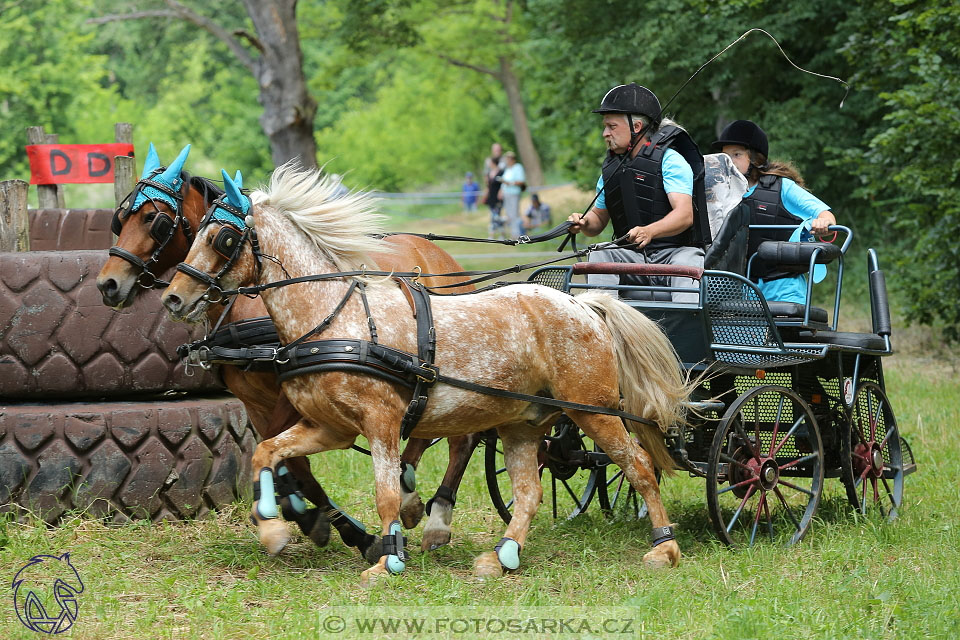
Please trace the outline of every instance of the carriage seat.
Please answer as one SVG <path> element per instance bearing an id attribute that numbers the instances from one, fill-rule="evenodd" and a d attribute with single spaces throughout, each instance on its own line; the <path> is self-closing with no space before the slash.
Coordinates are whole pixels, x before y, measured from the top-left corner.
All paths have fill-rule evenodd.
<path id="1" fill-rule="evenodd" d="M 826 344 L 875 351 L 883 351 L 887 349 L 886 342 L 882 336 L 871 333 L 841 332 L 822 330 L 820 331 L 803 331 L 799 333 L 799 341 L 804 342 Z"/>
<path id="2" fill-rule="evenodd" d="M 803 319 L 805 311 L 805 305 L 793 302 L 773 301 L 767 301 L 768 307 L 775 321 L 778 318 L 792 318 Z M 828 313 L 824 308 L 810 306 L 810 321 L 827 324 L 828 320 Z"/>
<path id="3" fill-rule="evenodd" d="M 811 258 L 816 250 L 820 250 L 816 258 L 816 264 L 828 264 L 840 258 L 842 254 L 840 247 L 831 243 L 818 242 L 763 241 L 759 244 L 756 258 L 777 270 L 793 273 L 804 273 L 808 271 Z"/>

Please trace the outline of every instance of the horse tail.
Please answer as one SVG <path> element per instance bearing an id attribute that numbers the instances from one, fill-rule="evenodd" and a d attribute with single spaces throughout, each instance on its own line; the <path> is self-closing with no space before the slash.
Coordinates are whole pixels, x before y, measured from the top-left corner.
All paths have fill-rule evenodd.
<path id="1" fill-rule="evenodd" d="M 636 436 L 640 445 L 651 457 L 655 466 L 666 473 L 672 473 L 674 462 L 664 442 L 664 432 L 669 427 L 685 422 L 685 401 L 695 385 L 685 382 L 675 349 L 658 325 L 643 314 L 605 293 L 597 292 L 586 292 L 574 298 L 601 316 L 612 336 L 617 360 L 620 389 L 623 399 L 623 411 L 654 421 L 656 426 L 624 420 L 628 427 Z"/>

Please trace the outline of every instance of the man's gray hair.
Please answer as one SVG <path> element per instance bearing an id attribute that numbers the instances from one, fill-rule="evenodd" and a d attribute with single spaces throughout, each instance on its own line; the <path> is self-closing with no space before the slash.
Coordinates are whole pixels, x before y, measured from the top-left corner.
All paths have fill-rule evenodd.
<path id="1" fill-rule="evenodd" d="M 659 126 L 656 130 L 648 131 L 647 136 L 654 134 L 665 126 L 671 125 L 686 130 L 680 124 L 668 118 L 664 117 L 661 121 Z M 640 121 L 641 125 L 641 130 L 649 125 L 650 119 L 648 116 L 640 114 L 630 114 L 630 118 L 632 118 L 635 123 Z M 625 121 L 629 123 L 627 114 L 623 114 Z"/>

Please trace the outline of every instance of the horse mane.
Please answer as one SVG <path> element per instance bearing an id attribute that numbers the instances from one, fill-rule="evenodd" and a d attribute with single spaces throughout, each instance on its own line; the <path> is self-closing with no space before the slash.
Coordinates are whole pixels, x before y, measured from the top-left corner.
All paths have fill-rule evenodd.
<path id="1" fill-rule="evenodd" d="M 218 186 L 210 179 L 199 176 L 192 176 L 188 173 L 184 171 L 181 175 L 185 182 L 189 183 L 192 188 L 198 190 L 202 195 L 204 202 L 208 205 L 224 194 L 224 190 Z"/>
<path id="2" fill-rule="evenodd" d="M 370 237 L 385 233 L 383 224 L 385 217 L 376 211 L 377 199 L 367 192 L 354 192 L 338 195 L 340 183 L 318 169 L 303 169 L 293 160 L 277 168 L 272 174 L 269 186 L 251 193 L 251 200 L 256 206 L 272 208 L 286 217 L 296 226 L 322 251 L 333 261 L 336 268 L 341 271 L 357 270 L 363 265 L 370 267 L 376 263 L 367 255 L 371 252 L 390 253 L 389 245 L 379 237 Z"/>

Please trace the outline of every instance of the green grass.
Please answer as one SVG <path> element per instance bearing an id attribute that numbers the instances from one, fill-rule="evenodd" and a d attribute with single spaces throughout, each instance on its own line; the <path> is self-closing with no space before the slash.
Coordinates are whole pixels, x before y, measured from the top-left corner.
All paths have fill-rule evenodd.
<path id="1" fill-rule="evenodd" d="M 318 637 L 319 611 L 348 604 L 401 606 L 414 616 L 426 605 L 486 606 L 497 612 L 517 606 L 529 614 L 544 606 L 578 607 L 566 615 L 584 615 L 608 607 L 628 607 L 636 625 L 656 637 L 736 638 L 951 638 L 960 633 L 960 523 L 955 514 L 959 499 L 960 451 L 955 434 L 960 418 L 960 386 L 948 370 L 894 357 L 888 363 L 887 381 L 902 432 L 912 443 L 921 471 L 907 478 L 902 516 L 891 525 L 851 514 L 838 480 L 828 480 L 818 518 L 806 540 L 792 549 L 766 546 L 732 552 L 714 541 L 706 512 L 703 481 L 680 477 L 667 480 L 662 489 L 668 512 L 677 523 L 684 560 L 676 571 L 650 572 L 639 561 L 649 546 L 649 522 L 606 521 L 595 505 L 574 521 L 553 521 L 546 504 L 536 516 L 519 573 L 485 584 L 471 580 L 472 558 L 495 545 L 504 528 L 490 506 L 483 479 L 481 455 L 474 457 L 459 495 L 452 545 L 425 555 L 418 550 L 419 530 L 409 531 L 412 556 L 405 574 L 364 589 L 357 585 L 366 563 L 336 540 L 322 550 L 300 537 L 277 558 L 266 557 L 246 520 L 248 505 L 239 505 L 210 519 L 190 523 L 132 524 L 115 528 L 85 517 L 72 517 L 55 529 L 33 522 L 4 522 L 0 534 L 0 577 L 7 581 L 31 555 L 69 552 L 86 585 L 72 638 Z M 369 458 L 348 450 L 313 457 L 330 495 L 369 526 L 376 522 Z M 447 454 L 440 445 L 428 451 L 417 477 L 426 498 L 441 477 Z M 0 637 L 33 637 L 15 619 L 11 604 L 0 606 Z"/>

